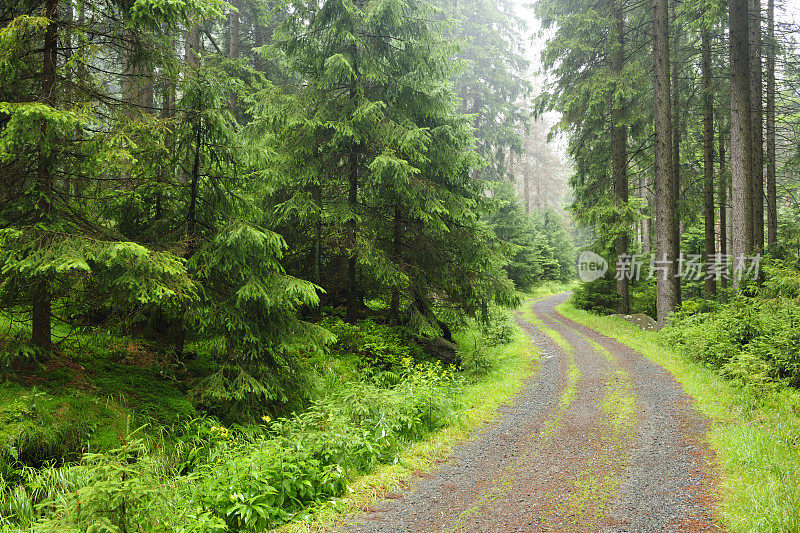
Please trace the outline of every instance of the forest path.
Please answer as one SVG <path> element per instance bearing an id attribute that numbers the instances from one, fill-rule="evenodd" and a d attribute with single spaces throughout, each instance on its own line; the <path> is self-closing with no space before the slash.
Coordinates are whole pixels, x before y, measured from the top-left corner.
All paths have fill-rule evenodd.
<path id="1" fill-rule="evenodd" d="M 542 360 L 516 399 L 502 410 L 502 418 L 478 432 L 474 439 L 456 447 L 451 457 L 428 474 L 418 475 L 407 492 L 382 501 L 351 521 L 342 531 L 359 532 L 437 532 L 441 531 L 520 532 L 721 532 L 715 520 L 714 458 L 704 439 L 709 423 L 691 407 L 691 401 L 670 374 L 628 347 L 564 317 L 554 308 L 568 298 L 566 294 L 526 303 L 516 319 L 542 350 Z"/>

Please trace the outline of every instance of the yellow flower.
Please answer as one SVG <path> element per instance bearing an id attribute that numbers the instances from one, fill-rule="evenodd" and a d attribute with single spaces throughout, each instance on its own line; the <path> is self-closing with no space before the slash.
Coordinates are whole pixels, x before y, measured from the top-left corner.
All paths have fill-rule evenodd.
<path id="1" fill-rule="evenodd" d="M 267 423 L 271 421 L 271 418 L 269 416 L 265 415 L 260 418 L 266 423 Z"/>

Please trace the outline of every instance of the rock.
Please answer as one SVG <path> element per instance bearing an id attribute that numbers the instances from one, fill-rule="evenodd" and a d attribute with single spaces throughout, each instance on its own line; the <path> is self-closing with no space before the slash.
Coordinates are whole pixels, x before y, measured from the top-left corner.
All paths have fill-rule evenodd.
<path id="1" fill-rule="evenodd" d="M 657 330 L 657 322 L 649 316 L 645 314 L 639 313 L 640 314 L 626 315 L 620 314 L 612 315 L 622 319 L 646 331 L 653 331 Z"/>

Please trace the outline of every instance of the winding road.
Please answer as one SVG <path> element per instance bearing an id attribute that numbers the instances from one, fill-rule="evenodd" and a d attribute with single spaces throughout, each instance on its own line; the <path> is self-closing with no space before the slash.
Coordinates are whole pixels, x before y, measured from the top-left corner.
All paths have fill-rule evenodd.
<path id="1" fill-rule="evenodd" d="M 698 532 L 722 531 L 716 520 L 715 460 L 704 440 L 709 422 L 692 408 L 691 400 L 668 372 L 624 345 L 559 314 L 555 307 L 566 300 L 566 294 L 527 303 L 516 319 L 541 349 L 542 359 L 516 399 L 504 408 L 500 418 L 477 433 L 472 440 L 456 447 L 449 459 L 428 473 L 415 476 L 406 492 L 386 499 L 350 521 L 341 531 L 354 532 Z"/>

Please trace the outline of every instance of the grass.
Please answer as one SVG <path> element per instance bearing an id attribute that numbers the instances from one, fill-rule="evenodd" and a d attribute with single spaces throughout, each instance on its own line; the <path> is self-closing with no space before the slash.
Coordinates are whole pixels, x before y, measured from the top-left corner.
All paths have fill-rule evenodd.
<path id="1" fill-rule="evenodd" d="M 666 345 L 657 332 L 646 332 L 618 318 L 598 316 L 576 309 L 569 304 L 562 304 L 558 309 L 565 316 L 624 343 L 671 372 L 689 394 L 696 399 L 696 407 L 711 419 L 712 425 L 708 438 L 715 450 L 723 472 L 721 487 L 723 502 L 720 512 L 726 527 L 734 532 L 800 532 L 800 412 L 800 391 L 787 388 L 759 388 L 744 386 L 724 379 L 689 356 Z"/>
<path id="2" fill-rule="evenodd" d="M 534 300 L 570 291 L 579 283 L 577 281 L 564 283 L 563 282 L 549 281 L 538 285 L 521 295 L 522 301 L 534 299 Z"/>

